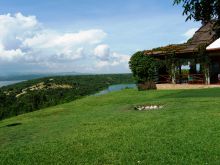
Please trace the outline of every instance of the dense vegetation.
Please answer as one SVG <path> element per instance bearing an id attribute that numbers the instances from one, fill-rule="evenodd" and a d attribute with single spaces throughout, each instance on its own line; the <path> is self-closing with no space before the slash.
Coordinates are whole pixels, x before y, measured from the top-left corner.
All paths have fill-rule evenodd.
<path id="1" fill-rule="evenodd" d="M 159 63 L 154 57 L 146 55 L 145 54 L 143 51 L 139 51 L 133 55 L 132 56 L 129 62 L 129 66 L 137 83 L 139 84 L 138 88 L 142 90 L 151 89 L 156 89 L 156 85 L 154 81 L 155 79 L 155 75 L 159 66 Z"/>
<path id="2" fill-rule="evenodd" d="M 215 30 L 216 34 L 216 38 L 219 38 L 220 34 L 220 0 L 174 0 L 174 4 L 181 5 L 182 5 L 183 9 L 183 15 L 185 15 L 187 16 L 186 21 L 188 20 L 201 21 L 203 25 L 209 22 L 215 22 L 215 25 L 213 30 Z"/>
<path id="3" fill-rule="evenodd" d="M 186 15 L 188 20 L 194 19 L 196 21 L 202 21 L 203 24 L 207 23 L 213 20 L 220 20 L 220 1 L 218 0 L 174 0 L 174 4 L 178 4 L 177 5 L 181 4 L 183 7 L 184 8 L 183 15 Z"/>
<path id="4" fill-rule="evenodd" d="M 22 115 L 1 121 L 0 122 L 0 164 L 4 165 L 33 164 L 86 164 L 91 165 L 110 164 L 138 164 L 142 165 L 149 164 L 176 164 L 180 165 L 191 164 L 200 165 L 211 164 L 216 165 L 220 164 L 220 109 L 220 89 L 157 91 L 139 92 L 136 90 L 130 89 L 101 96 L 91 96 L 70 103 L 49 108 L 39 111 Z M 134 111 L 134 105 L 159 104 L 164 105 L 164 109 L 153 111 Z M 12 127 L 12 125 L 17 123 L 17 126 Z"/>
<path id="5" fill-rule="evenodd" d="M 109 85 L 125 83 L 133 83 L 132 75 L 128 74 L 118 74 L 114 75 L 93 75 L 89 76 L 85 75 L 81 76 L 70 76 L 54 77 L 32 80 L 5 87 L 0 88 L 0 120 L 9 117 L 25 113 L 30 112 L 43 108 L 75 100 L 84 96 L 93 94 L 108 87 Z"/>

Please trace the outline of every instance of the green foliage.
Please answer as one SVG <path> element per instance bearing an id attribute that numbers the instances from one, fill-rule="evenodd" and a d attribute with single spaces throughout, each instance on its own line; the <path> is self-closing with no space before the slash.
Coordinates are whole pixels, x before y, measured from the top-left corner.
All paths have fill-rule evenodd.
<path id="1" fill-rule="evenodd" d="M 207 23 L 213 20 L 214 19 L 219 19 L 220 17 L 219 9 L 220 1 L 218 0 L 174 0 L 174 4 L 178 4 L 176 5 L 182 4 L 184 9 L 183 14 L 187 16 L 187 19 L 185 20 L 189 20 L 193 19 L 196 21 L 202 21 L 203 24 Z"/>
<path id="2" fill-rule="evenodd" d="M 196 21 L 200 21 L 204 24 L 213 21 L 215 22 L 214 29 L 216 33 L 216 35 L 217 39 L 220 35 L 220 0 L 174 0 L 174 4 L 178 4 L 176 5 L 182 4 L 183 8 L 184 8 L 183 15 L 185 15 L 187 16 L 186 21 L 190 20 L 192 19 Z"/>
<path id="3" fill-rule="evenodd" d="M 165 67 L 166 65 L 167 71 L 169 74 L 169 75 L 173 77 L 174 76 L 176 76 L 173 74 L 176 74 L 176 68 L 181 66 L 183 65 L 187 65 L 188 63 L 188 59 L 180 58 L 179 59 L 175 53 L 171 54 L 167 54 L 165 57 L 165 61 L 164 59 L 163 64 Z"/>
<path id="4" fill-rule="evenodd" d="M 208 45 L 206 44 L 201 44 L 200 46 L 199 44 L 198 50 L 197 61 L 202 65 L 209 65 L 211 61 L 209 56 L 208 55 L 208 54 L 206 49 Z"/>
<path id="5" fill-rule="evenodd" d="M 174 53 L 170 55 L 166 55 L 165 58 L 164 65 L 166 66 L 167 70 L 167 72 L 171 74 L 173 67 L 177 67 L 179 63 L 179 59 L 177 58 L 175 53 Z"/>
<path id="6" fill-rule="evenodd" d="M 135 53 L 131 58 L 129 62 L 129 65 L 135 79 L 138 83 L 144 83 L 148 81 L 154 81 L 155 77 L 155 74 L 158 67 L 158 63 L 155 58 L 151 57 L 153 56 L 145 55 L 144 52 L 140 51 L 140 52 Z"/>
<path id="7" fill-rule="evenodd" d="M 163 90 L 144 92 L 139 92 L 135 90 L 126 90 L 97 97 L 98 96 L 87 97 L 70 103 L 15 117 L 6 120 L 0 121 L 0 165 L 23 165 L 36 164 L 49 165 L 53 164 L 98 165 L 102 164 L 117 165 L 144 165 L 148 164 L 159 165 L 218 165 L 220 160 L 220 145 L 219 141 L 220 133 L 220 89 L 214 88 L 215 89 L 185 90 Z M 164 105 L 164 109 L 154 111 L 140 112 L 133 109 L 136 105 Z M 22 124 L 14 127 L 7 127 L 8 124 L 20 123 Z"/>
<path id="8" fill-rule="evenodd" d="M 44 108 L 51 106 L 68 102 L 81 98 L 85 96 L 94 94 L 106 88 L 110 85 L 126 83 L 134 83 L 131 74 L 116 74 L 114 75 L 94 75 L 72 76 L 54 77 L 32 80 L 5 87 L 0 88 L 0 120 L 13 116 L 15 116 L 29 112 L 35 111 Z M 43 82 L 46 84 L 46 87 L 42 89 L 32 91 L 27 89 L 27 93 L 22 95 L 18 96 L 23 90 Z M 72 86 L 72 88 L 50 88 L 51 86 L 50 80 L 52 79 L 54 84 L 62 85 L 65 84 Z"/>
<path id="9" fill-rule="evenodd" d="M 150 51 L 160 51 L 165 52 L 170 54 L 174 54 L 173 53 L 181 50 L 187 47 L 186 46 L 185 44 L 174 44 L 170 45 L 167 45 L 169 46 L 155 48 Z"/>
<path id="10" fill-rule="evenodd" d="M 183 75 L 188 75 L 190 70 L 188 69 L 182 69 L 181 72 Z"/>
<path id="11" fill-rule="evenodd" d="M 206 50 L 207 44 L 203 44 L 199 46 L 198 49 L 197 61 L 201 64 L 202 68 L 202 72 L 205 74 L 206 80 L 207 85 L 208 83 L 207 76 L 209 76 L 210 72 L 210 68 L 209 66 L 211 62 L 210 57 L 208 55 Z"/>

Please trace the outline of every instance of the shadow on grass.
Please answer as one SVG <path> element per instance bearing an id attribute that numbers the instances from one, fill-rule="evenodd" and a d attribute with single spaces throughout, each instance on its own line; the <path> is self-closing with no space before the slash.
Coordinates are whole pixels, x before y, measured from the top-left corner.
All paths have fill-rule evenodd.
<path id="1" fill-rule="evenodd" d="M 23 124 L 21 123 L 13 123 L 3 126 L 0 127 L 0 128 L 11 127 L 15 127 Z"/>
<path id="2" fill-rule="evenodd" d="M 13 127 L 18 126 L 23 124 L 21 123 L 11 123 L 13 124 L 9 124 L 4 127 Z"/>

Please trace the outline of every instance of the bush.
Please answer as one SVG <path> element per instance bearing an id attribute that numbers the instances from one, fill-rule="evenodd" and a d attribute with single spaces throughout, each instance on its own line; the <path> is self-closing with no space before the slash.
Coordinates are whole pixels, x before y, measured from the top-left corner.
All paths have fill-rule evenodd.
<path id="1" fill-rule="evenodd" d="M 146 90 L 150 90 L 157 89 L 156 84 L 154 81 L 147 81 L 147 82 L 139 84 L 137 84 L 137 85 L 139 91 Z"/>
<path id="2" fill-rule="evenodd" d="M 129 66 L 138 85 L 138 89 L 141 90 L 143 90 L 156 89 L 156 85 L 154 81 L 155 79 L 156 72 L 158 67 L 158 63 L 155 58 L 151 57 L 153 56 L 145 55 L 144 52 L 139 51 L 132 56 L 129 62 Z"/>

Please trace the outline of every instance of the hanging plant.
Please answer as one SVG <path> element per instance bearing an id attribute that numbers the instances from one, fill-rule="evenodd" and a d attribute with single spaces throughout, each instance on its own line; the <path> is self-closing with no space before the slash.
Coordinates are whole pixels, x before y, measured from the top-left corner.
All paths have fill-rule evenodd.
<path id="1" fill-rule="evenodd" d="M 206 50 L 207 44 L 201 44 L 198 46 L 198 50 L 197 61 L 205 68 L 206 68 L 210 65 L 211 61 L 209 56 L 208 55 Z M 205 70 L 202 72 L 207 72 Z"/>
<path id="2" fill-rule="evenodd" d="M 176 82 L 175 78 L 176 80 L 177 70 L 177 66 L 181 65 L 180 64 L 180 62 L 176 57 L 176 53 L 174 52 L 170 53 L 167 53 L 166 57 L 165 58 L 165 65 L 167 69 L 167 71 L 172 79 L 172 83 L 176 83 Z"/>
<path id="3" fill-rule="evenodd" d="M 210 80 L 209 81 L 210 73 L 210 67 L 209 67 L 211 63 L 210 57 L 208 55 L 206 50 L 207 44 L 200 44 L 198 48 L 198 52 L 197 59 L 200 64 L 202 67 L 202 71 L 205 76 L 206 80 L 205 80 L 207 85 L 208 84 L 211 82 L 209 82 Z"/>

